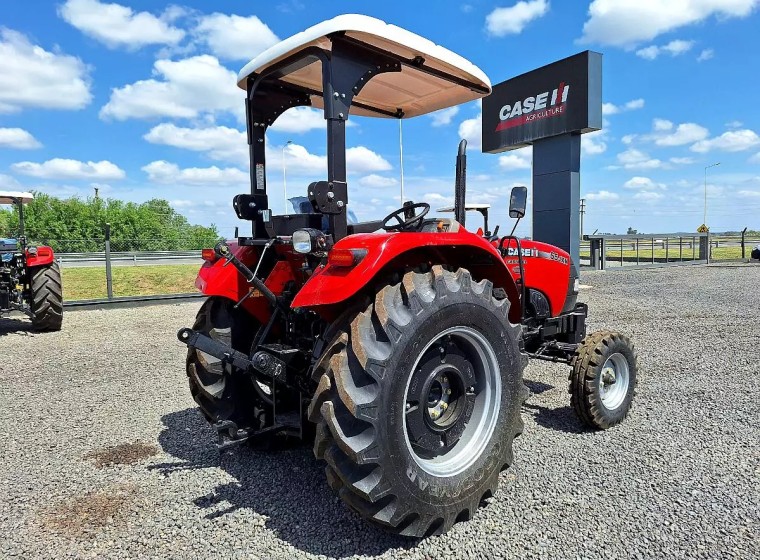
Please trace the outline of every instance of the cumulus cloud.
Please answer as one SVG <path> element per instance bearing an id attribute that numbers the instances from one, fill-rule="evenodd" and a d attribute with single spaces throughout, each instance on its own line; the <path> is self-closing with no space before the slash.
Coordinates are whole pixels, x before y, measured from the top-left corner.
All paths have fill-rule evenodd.
<path id="1" fill-rule="evenodd" d="M 654 141 L 658 146 L 678 146 L 688 144 L 705 139 L 709 135 L 709 131 L 705 128 L 695 123 L 683 123 L 672 129 L 666 129 L 670 132 L 663 134 L 655 134 Z M 655 130 L 657 130 L 658 123 L 655 121 Z M 660 126 L 663 126 L 661 121 Z M 658 129 L 661 131 L 664 129 Z"/>
<path id="2" fill-rule="evenodd" d="M 361 173 L 379 171 L 386 171 L 392 169 L 392 165 L 380 155 L 363 146 L 359 146 L 346 149 L 346 162 L 348 173 Z"/>
<path id="3" fill-rule="evenodd" d="M 203 168 L 194 167 L 181 169 L 178 165 L 162 160 L 149 163 L 141 169 L 147 174 L 150 181 L 162 184 L 191 185 L 195 186 L 216 185 L 233 185 L 237 184 L 244 185 L 249 183 L 249 174 L 237 168 L 221 168 L 214 166 Z"/>
<path id="4" fill-rule="evenodd" d="M 90 81 L 87 68 L 81 60 L 73 56 L 49 52 L 41 47 L 30 42 L 26 36 L 11 29 L 0 27 L 0 106 L 0 113 L 10 113 L 33 107 L 56 109 L 81 109 L 91 102 Z"/>
<path id="5" fill-rule="evenodd" d="M 707 49 L 703 49 L 698 56 L 696 60 L 700 62 L 706 61 L 712 59 L 714 56 L 714 51 L 711 47 Z"/>
<path id="6" fill-rule="evenodd" d="M 602 104 L 602 111 L 604 116 L 608 116 L 624 112 L 643 108 L 645 104 L 645 99 L 640 98 L 629 101 L 622 105 L 616 105 L 609 102 Z"/>
<path id="7" fill-rule="evenodd" d="M 623 187 L 627 189 L 643 191 L 660 190 L 665 190 L 667 186 L 661 183 L 655 183 L 650 177 L 635 176 L 624 183 Z"/>
<path id="8" fill-rule="evenodd" d="M 20 128 L 0 128 L 0 148 L 19 149 L 31 149 L 40 148 L 42 145 L 32 134 L 25 130 Z"/>
<path id="9" fill-rule="evenodd" d="M 513 151 L 507 154 L 499 156 L 498 160 L 498 164 L 500 168 L 507 171 L 511 171 L 525 169 L 531 169 L 532 163 L 532 152 L 528 150 L 522 149 L 521 150 Z"/>
<path id="10" fill-rule="evenodd" d="M 311 130 L 325 128 L 325 122 L 323 112 L 312 108 L 303 106 L 305 107 L 295 107 L 287 110 L 277 119 L 270 129 L 277 132 L 282 132 L 298 134 L 307 132 Z"/>
<path id="11" fill-rule="evenodd" d="M 604 140 L 606 136 L 606 130 L 599 130 L 582 135 L 581 144 L 582 153 L 589 156 L 601 154 L 605 152 L 607 148 L 607 144 Z"/>
<path id="12" fill-rule="evenodd" d="M 432 126 L 437 127 L 448 125 L 452 122 L 453 118 L 457 115 L 459 111 L 459 107 L 455 106 L 437 111 L 430 114 L 429 116 L 432 120 Z"/>
<path id="13" fill-rule="evenodd" d="M 153 128 L 142 137 L 150 143 L 176 147 L 193 151 L 207 153 L 212 159 L 240 164 L 248 163 L 249 152 L 246 133 L 231 127 L 219 126 L 198 128 L 180 127 L 170 123 L 161 123 Z"/>
<path id="14" fill-rule="evenodd" d="M 760 138 L 753 130 L 745 129 L 728 131 L 714 138 L 702 140 L 691 146 L 691 150 L 700 153 L 706 153 L 715 150 L 730 152 L 735 152 L 744 151 L 756 147 L 760 144 Z"/>
<path id="15" fill-rule="evenodd" d="M 639 200 L 647 202 L 653 202 L 664 198 L 664 195 L 660 193 L 652 191 L 643 191 L 635 194 L 633 198 Z"/>
<path id="16" fill-rule="evenodd" d="M 600 190 L 602 191 L 588 193 L 584 195 L 584 198 L 594 201 L 613 201 L 619 199 L 619 195 L 616 193 L 604 190 Z"/>
<path id="17" fill-rule="evenodd" d="M 462 121 L 459 126 L 458 133 L 460 138 L 467 140 L 467 146 L 468 150 L 480 150 L 482 145 L 482 110 L 476 117 Z"/>
<path id="18" fill-rule="evenodd" d="M 147 12 L 134 12 L 131 8 L 115 3 L 103 3 L 97 0 L 68 0 L 58 8 L 59 16 L 85 34 L 111 48 L 124 47 L 134 49 L 153 44 L 174 45 L 181 41 L 186 34 L 183 30 L 170 24 L 178 11 L 170 9 L 160 17 Z"/>
<path id="19" fill-rule="evenodd" d="M 584 25 L 581 42 L 620 46 L 630 46 L 640 42 L 652 40 L 659 35 L 688 25 L 700 22 L 714 15 L 722 19 L 748 16 L 758 4 L 758 0 L 683 0 L 668 2 L 657 0 L 595 0 L 589 5 L 588 18 Z"/>
<path id="20" fill-rule="evenodd" d="M 512 6 L 497 8 L 490 12 L 486 18 L 486 28 L 489 34 L 500 37 L 510 34 L 519 34 L 532 21 L 545 15 L 549 10 L 549 2 L 546 0 L 521 0 Z"/>
<path id="21" fill-rule="evenodd" d="M 114 180 L 123 179 L 126 175 L 124 171 L 112 162 L 105 160 L 97 162 L 90 161 L 86 162 L 70 159 L 55 158 L 42 163 L 38 163 L 26 161 L 13 164 L 11 168 L 14 172 L 36 178 L 52 180 Z"/>
<path id="22" fill-rule="evenodd" d="M 660 159 L 652 158 L 647 154 L 637 149 L 632 148 L 618 154 L 617 158 L 619 163 L 626 169 L 653 169 L 665 167 L 665 165 Z"/>
<path id="23" fill-rule="evenodd" d="M 359 184 L 363 186 L 374 188 L 379 188 L 390 187 L 398 184 L 398 182 L 395 178 L 382 176 L 377 174 L 370 174 L 359 179 Z"/>
<path id="24" fill-rule="evenodd" d="M 158 60 L 154 63 L 153 73 L 157 78 L 142 80 L 112 90 L 109 101 L 100 111 L 100 117 L 106 119 L 125 120 L 131 118 L 155 118 L 160 117 L 183 118 L 195 118 L 202 114 L 230 113 L 243 120 L 244 112 L 244 92 L 236 87 L 236 74 L 220 64 L 217 58 L 210 55 L 201 55 L 177 61 L 164 59 Z"/>
<path id="25" fill-rule="evenodd" d="M 667 54 L 673 57 L 681 55 L 686 53 L 693 47 L 695 43 L 694 41 L 679 40 L 674 40 L 664 45 L 660 46 L 653 45 L 637 50 L 636 55 L 647 60 L 654 60 L 661 54 Z"/>
<path id="26" fill-rule="evenodd" d="M 208 47 L 215 56 L 227 60 L 250 60 L 280 40 L 265 23 L 255 16 L 244 17 L 236 15 L 227 15 L 219 13 L 214 13 L 200 18 L 198 24 L 193 33 L 197 40 Z"/>

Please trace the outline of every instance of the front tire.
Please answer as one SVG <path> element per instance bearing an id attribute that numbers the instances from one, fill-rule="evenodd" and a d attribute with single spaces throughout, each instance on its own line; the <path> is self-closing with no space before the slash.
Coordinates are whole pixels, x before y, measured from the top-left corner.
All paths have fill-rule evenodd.
<path id="1" fill-rule="evenodd" d="M 612 331 L 600 331 L 588 335 L 579 346 L 571 363 L 570 384 L 571 404 L 579 418 L 587 426 L 599 430 L 607 429 L 622 422 L 629 413 L 634 395 L 637 378 L 637 357 L 635 347 L 629 338 L 620 333 Z"/>
<path id="2" fill-rule="evenodd" d="M 33 326 L 37 331 L 60 331 L 62 327 L 63 313 L 63 298 L 61 274 L 58 263 L 54 262 L 50 265 L 33 269 L 31 280 L 31 306 Z"/>
<path id="3" fill-rule="evenodd" d="M 490 281 L 473 282 L 467 270 L 452 272 L 435 265 L 430 273 L 408 272 L 399 283 L 382 287 L 365 310 L 352 315 L 338 327 L 314 370 L 320 384 L 309 408 L 310 419 L 318 424 L 314 454 L 327 462 L 326 472 L 329 484 L 350 508 L 372 523 L 404 536 L 419 537 L 446 532 L 456 521 L 467 520 L 497 488 L 499 472 L 512 463 L 512 441 L 523 429 L 519 408 L 526 394 L 521 375 L 527 361 L 518 351 L 519 327 L 508 322 L 509 301 L 495 299 Z"/>

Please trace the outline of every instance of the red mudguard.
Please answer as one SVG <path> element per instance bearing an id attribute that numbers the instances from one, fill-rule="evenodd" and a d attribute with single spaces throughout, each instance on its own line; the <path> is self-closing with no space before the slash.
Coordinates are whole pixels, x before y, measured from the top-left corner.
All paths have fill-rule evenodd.
<path id="1" fill-rule="evenodd" d="M 424 262 L 432 264 L 450 264 L 468 268 L 476 279 L 489 278 L 496 287 L 504 288 L 513 304 L 510 313 L 510 318 L 519 320 L 518 294 L 514 281 L 495 247 L 483 238 L 465 230 L 454 233 L 443 232 L 421 233 L 379 233 L 350 235 L 336 243 L 333 249 L 353 249 L 366 250 L 366 256 L 352 268 L 338 267 L 328 264 L 317 269 L 296 296 L 290 306 L 295 307 L 317 308 L 320 312 L 326 307 L 346 301 L 370 283 L 375 275 L 391 264 L 393 268 L 402 268 L 407 265 L 414 266 Z"/>
<path id="2" fill-rule="evenodd" d="M 54 253 L 51 247 L 45 246 L 37 246 L 37 254 L 31 254 L 27 249 L 26 256 L 26 264 L 28 268 L 51 265 L 54 260 Z"/>

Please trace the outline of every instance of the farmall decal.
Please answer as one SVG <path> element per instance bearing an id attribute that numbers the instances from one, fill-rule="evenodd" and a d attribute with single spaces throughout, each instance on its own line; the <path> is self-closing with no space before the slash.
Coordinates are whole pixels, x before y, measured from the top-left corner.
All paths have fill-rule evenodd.
<path id="1" fill-rule="evenodd" d="M 525 98 L 523 101 L 517 101 L 513 104 L 504 105 L 499 112 L 500 123 L 496 127 L 496 132 L 536 121 L 561 115 L 565 112 L 570 86 L 562 81 L 558 88 Z"/>

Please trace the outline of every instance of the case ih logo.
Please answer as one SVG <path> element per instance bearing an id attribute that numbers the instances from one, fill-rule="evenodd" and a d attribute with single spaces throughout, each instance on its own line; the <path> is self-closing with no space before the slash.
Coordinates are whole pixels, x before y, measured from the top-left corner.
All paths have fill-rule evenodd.
<path id="1" fill-rule="evenodd" d="M 525 98 L 522 102 L 518 101 L 511 105 L 504 105 L 499 112 L 500 122 L 496 128 L 496 132 L 536 121 L 564 114 L 570 86 L 561 81 L 559 87 L 549 92 L 544 92 L 538 95 Z"/>

